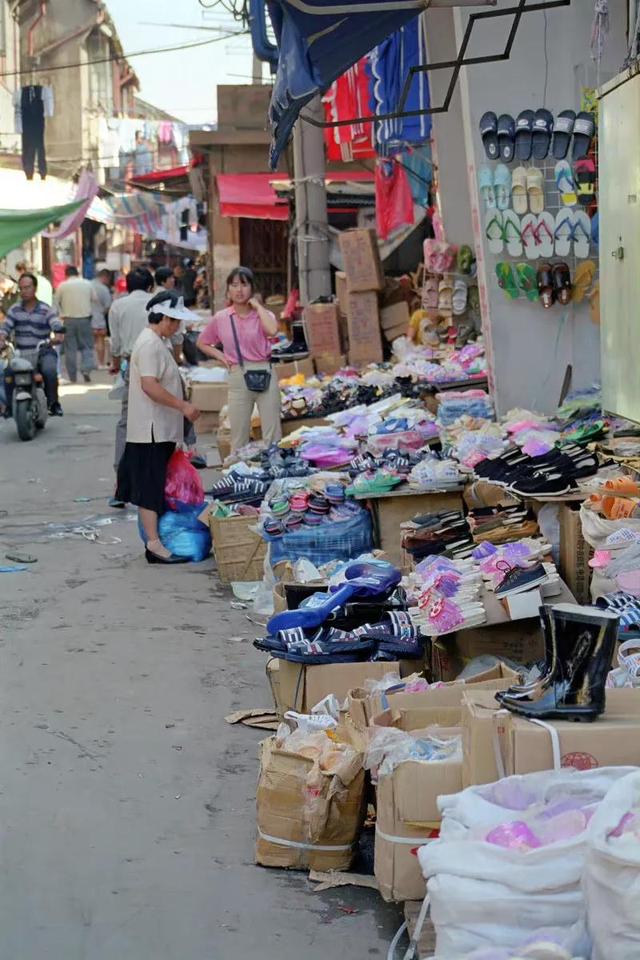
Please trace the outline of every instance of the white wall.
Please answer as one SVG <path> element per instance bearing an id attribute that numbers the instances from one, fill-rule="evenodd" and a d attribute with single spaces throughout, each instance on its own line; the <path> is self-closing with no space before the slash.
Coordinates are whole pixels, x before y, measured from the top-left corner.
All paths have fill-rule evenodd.
<path id="1" fill-rule="evenodd" d="M 548 73 L 545 63 L 545 13 L 528 13 L 522 18 L 510 60 L 464 68 L 460 81 L 467 148 L 467 161 L 483 312 L 483 326 L 493 368 L 493 382 L 498 410 L 502 413 L 515 406 L 533 407 L 547 413 L 556 408 L 567 363 L 573 364 L 573 387 L 587 386 L 599 378 L 599 330 L 591 322 L 587 305 L 563 307 L 557 305 L 547 311 L 522 299 L 508 303 L 495 279 L 495 263 L 502 258 L 489 254 L 484 236 L 484 204 L 479 205 L 476 179 L 478 167 L 486 161 L 477 125 L 484 112 L 509 113 L 515 118 L 522 109 L 546 107 L 555 114 L 563 109 L 579 109 L 581 86 L 595 86 L 617 73 L 626 54 L 627 0 L 610 0 L 611 29 L 606 44 L 599 78 L 590 54 L 590 38 L 594 4 L 588 0 L 574 0 L 569 7 L 546 11 Z M 511 17 L 476 23 L 468 57 L 501 52 L 504 47 Z M 458 9 L 455 16 L 458 39 L 462 36 L 469 13 Z M 513 5 L 511 0 L 498 0 L 497 8 Z M 597 251 L 592 247 L 591 258 L 597 262 Z M 558 202 L 548 194 L 549 207 Z M 440 154 L 440 164 L 447 160 Z"/>

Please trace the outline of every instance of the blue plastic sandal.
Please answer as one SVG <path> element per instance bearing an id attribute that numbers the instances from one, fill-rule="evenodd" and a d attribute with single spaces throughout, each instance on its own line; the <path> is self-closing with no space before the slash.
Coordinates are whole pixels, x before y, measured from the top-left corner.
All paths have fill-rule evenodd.
<path id="1" fill-rule="evenodd" d="M 396 587 L 400 582 L 402 575 L 399 570 L 386 561 L 354 563 L 345 570 L 345 577 L 347 582 L 343 584 L 316 606 L 284 611 L 271 618 L 267 624 L 268 633 L 273 636 L 280 631 L 295 627 L 311 628 L 320 626 L 333 613 L 341 608 L 354 597 L 373 597 L 386 593 Z"/>

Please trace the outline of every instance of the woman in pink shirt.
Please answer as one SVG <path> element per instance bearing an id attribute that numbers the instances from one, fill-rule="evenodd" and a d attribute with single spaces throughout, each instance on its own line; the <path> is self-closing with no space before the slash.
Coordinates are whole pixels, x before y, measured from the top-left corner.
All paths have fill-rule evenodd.
<path id="1" fill-rule="evenodd" d="M 228 405 L 231 434 L 231 446 L 233 452 L 249 443 L 253 407 L 257 404 L 260 416 L 263 440 L 268 445 L 278 442 L 282 436 L 280 412 L 280 394 L 277 377 L 271 373 L 271 344 L 269 339 L 278 332 L 276 317 L 255 297 L 255 282 L 253 273 L 247 268 L 241 266 L 234 269 L 227 278 L 227 291 L 228 307 L 216 313 L 199 338 L 197 345 L 204 354 L 225 364 L 230 372 Z M 269 372 L 270 380 L 266 390 L 259 392 L 249 389 L 245 381 L 245 373 L 255 370 Z"/>

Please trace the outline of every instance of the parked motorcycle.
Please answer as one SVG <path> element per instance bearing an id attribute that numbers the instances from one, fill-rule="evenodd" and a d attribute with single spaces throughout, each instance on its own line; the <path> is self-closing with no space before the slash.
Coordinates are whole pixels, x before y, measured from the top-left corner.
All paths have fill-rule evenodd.
<path id="1" fill-rule="evenodd" d="M 5 369 L 4 376 L 5 381 L 13 384 L 11 411 L 20 439 L 26 441 L 32 440 L 38 430 L 42 430 L 46 425 L 48 410 L 43 378 L 31 361 L 24 357 L 7 342 L 0 352 L 0 359 L 4 364 Z M 50 343 L 45 340 L 38 343 L 38 357 L 43 352 L 51 349 Z"/>

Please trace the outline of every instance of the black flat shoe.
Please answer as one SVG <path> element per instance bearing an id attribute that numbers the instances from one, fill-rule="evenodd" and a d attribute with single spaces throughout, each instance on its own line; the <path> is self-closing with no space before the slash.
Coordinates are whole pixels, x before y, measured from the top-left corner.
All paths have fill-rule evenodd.
<path id="1" fill-rule="evenodd" d="M 189 562 L 188 558 L 176 556 L 172 554 L 166 558 L 160 556 L 146 549 L 145 554 L 148 564 L 181 564 Z"/>

